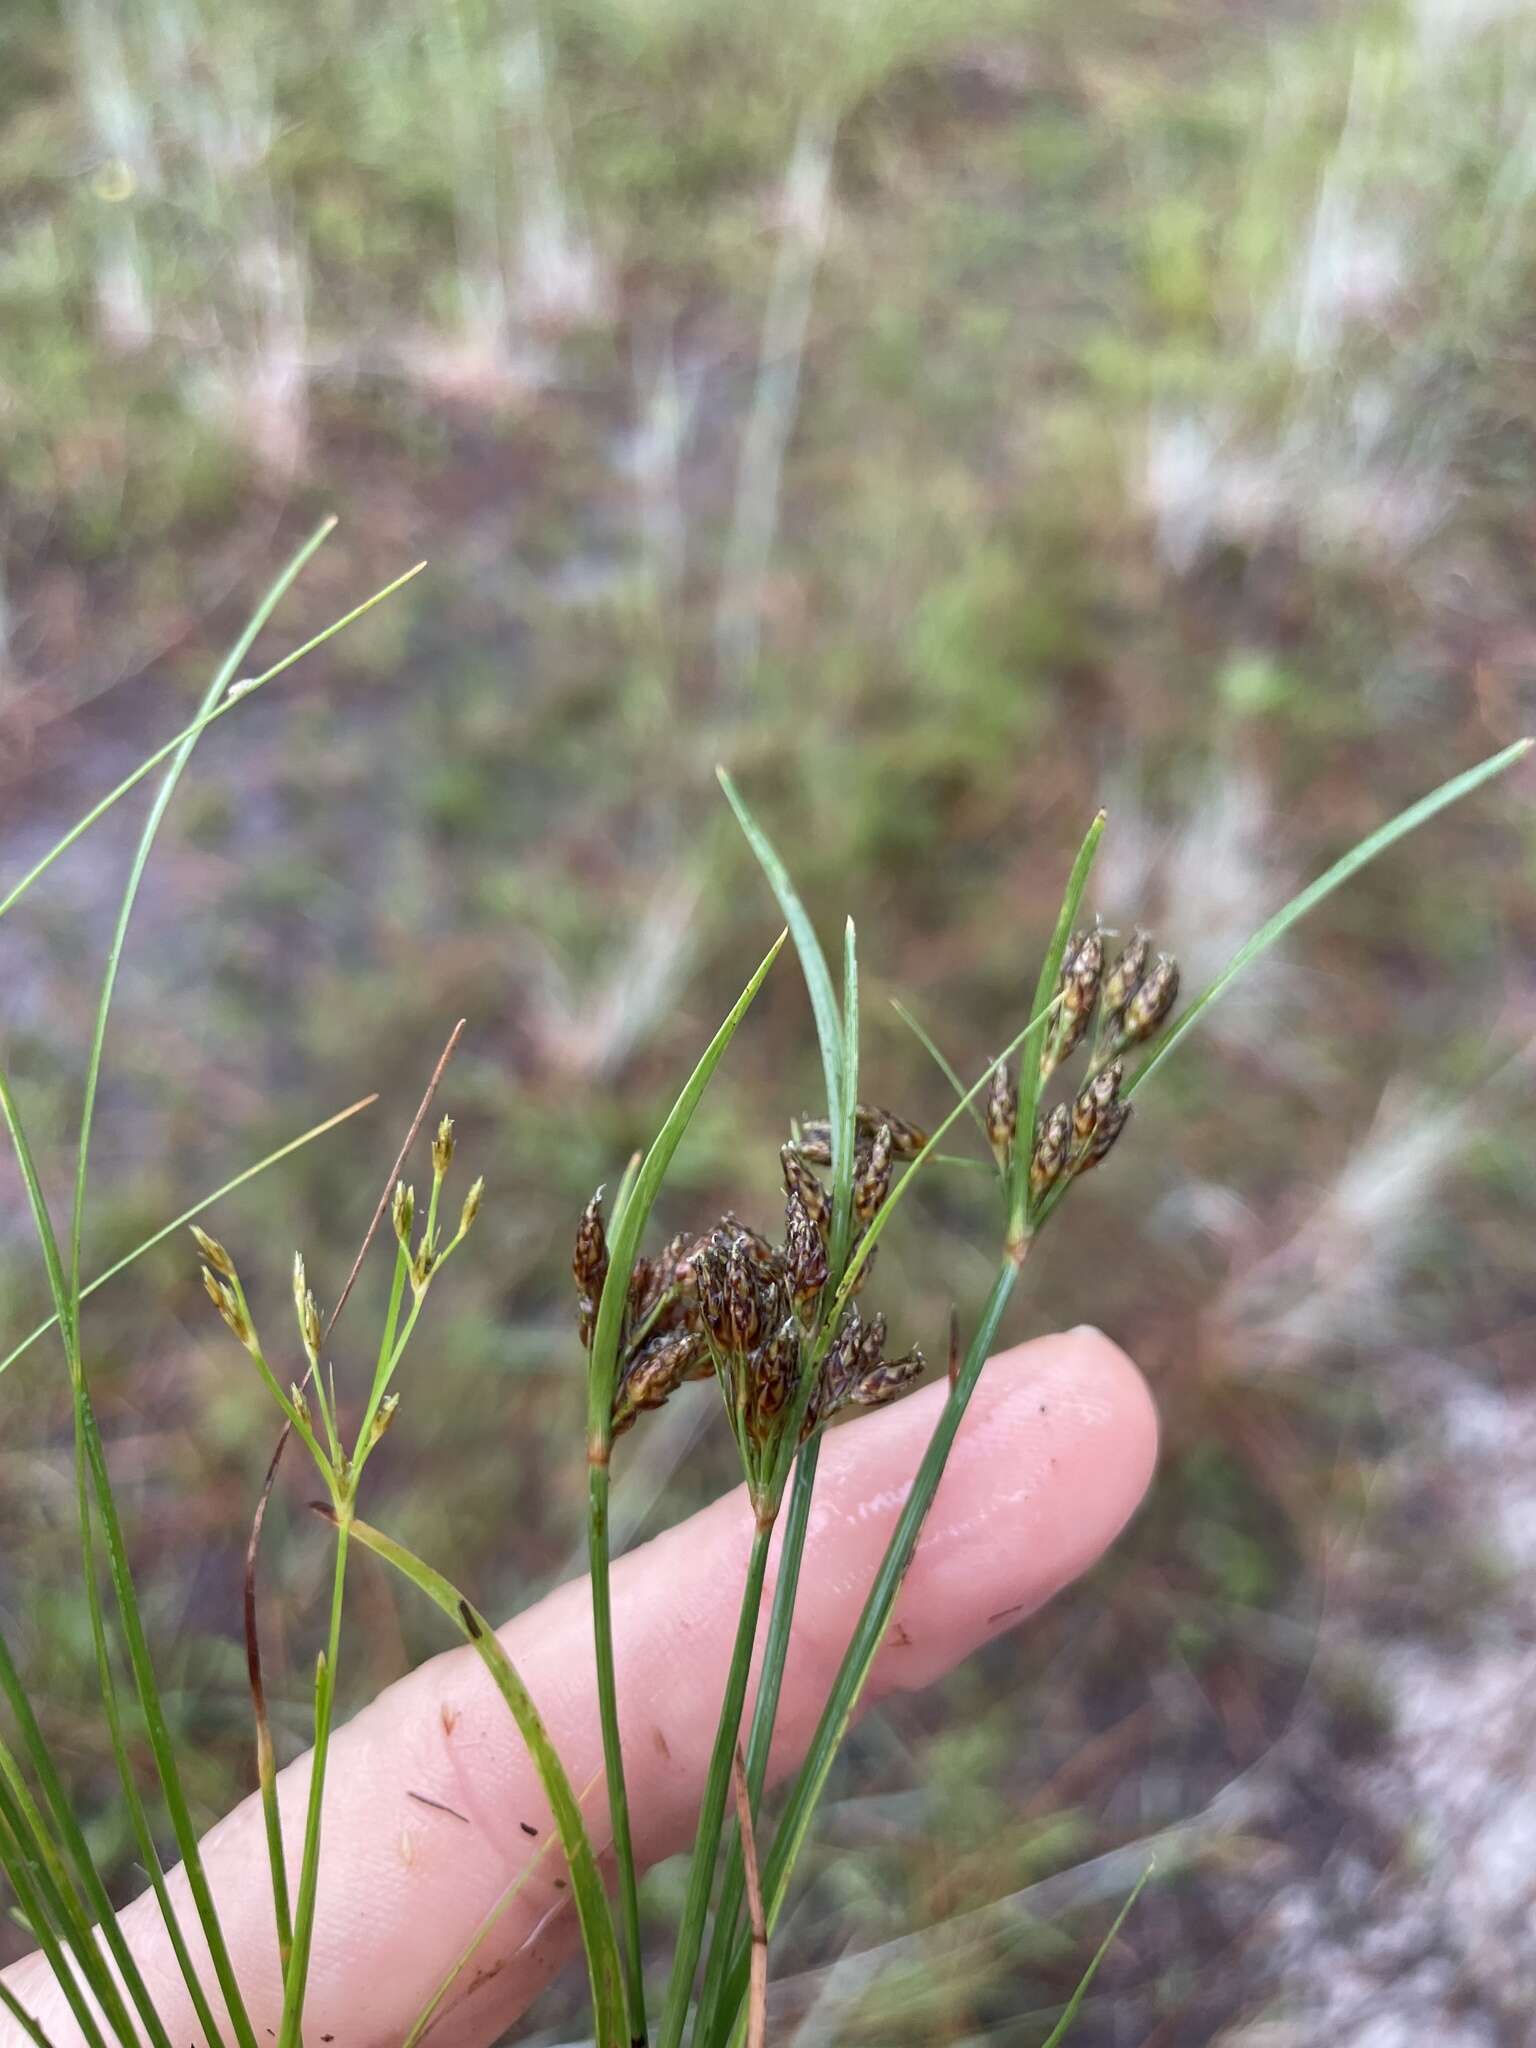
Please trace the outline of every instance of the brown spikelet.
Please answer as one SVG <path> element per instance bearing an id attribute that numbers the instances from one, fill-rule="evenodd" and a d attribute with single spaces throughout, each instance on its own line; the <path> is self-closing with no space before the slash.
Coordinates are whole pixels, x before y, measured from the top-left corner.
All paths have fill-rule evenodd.
<path id="1" fill-rule="evenodd" d="M 1179 972 L 1176 960 L 1170 955 L 1160 954 L 1154 966 L 1129 1001 L 1123 1018 L 1122 1043 L 1127 1045 L 1144 1041 L 1158 1029 L 1173 1008 L 1179 990 Z"/>
<path id="2" fill-rule="evenodd" d="M 888 1124 L 882 1124 L 874 1136 L 867 1152 L 860 1153 L 853 1183 L 853 1202 L 855 1215 L 860 1225 L 867 1226 L 878 1212 L 889 1193 L 892 1170 L 892 1134 Z"/>
<path id="3" fill-rule="evenodd" d="M 872 1408 L 882 1406 L 898 1398 L 911 1387 L 926 1369 L 926 1361 L 922 1352 L 915 1347 L 895 1360 L 882 1360 L 859 1378 L 851 1393 L 851 1400 L 861 1407 Z"/>
<path id="4" fill-rule="evenodd" d="M 1111 965 L 1104 979 L 1101 1000 L 1105 1018 L 1118 1016 L 1139 988 L 1144 977 L 1150 949 L 1150 935 L 1139 927 Z"/>
<path id="5" fill-rule="evenodd" d="M 831 1202 L 826 1189 L 810 1167 L 805 1154 L 792 1145 L 787 1144 L 781 1148 L 780 1156 L 786 1195 L 798 1196 L 809 1219 L 824 1237 L 830 1224 Z"/>
<path id="6" fill-rule="evenodd" d="M 1072 1135 L 1072 1120 L 1070 1112 L 1065 1105 L 1058 1105 L 1044 1121 L 1037 1138 L 1030 1166 L 1030 1187 L 1032 1198 L 1037 1201 L 1056 1181 L 1064 1164 Z"/>
<path id="7" fill-rule="evenodd" d="M 988 1139 L 998 1164 L 1003 1167 L 1007 1163 L 1017 1131 L 1018 1113 L 1018 1095 L 1016 1083 L 1007 1063 L 1000 1063 L 994 1068 L 986 1099 L 984 1117 Z"/>
<path id="8" fill-rule="evenodd" d="M 607 1272 L 608 1254 L 602 1208 L 604 1189 L 600 1186 L 584 1209 L 579 1222 L 572 1259 L 572 1272 L 579 1294 L 599 1295 Z"/>

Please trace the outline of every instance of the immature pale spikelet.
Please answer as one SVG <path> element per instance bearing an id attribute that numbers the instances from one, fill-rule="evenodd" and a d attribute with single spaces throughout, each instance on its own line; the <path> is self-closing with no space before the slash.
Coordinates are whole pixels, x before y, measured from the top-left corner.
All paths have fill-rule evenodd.
<path id="1" fill-rule="evenodd" d="M 466 1235 L 473 1226 L 479 1213 L 483 1199 L 484 1185 L 484 1177 L 477 1177 L 466 1194 L 461 1210 L 459 1232 L 461 1236 Z"/>
<path id="2" fill-rule="evenodd" d="M 892 1133 L 889 1124 L 881 1124 L 867 1151 L 859 1156 L 854 1180 L 853 1193 L 854 1213 L 860 1225 L 867 1226 L 878 1212 L 889 1193 L 892 1169 Z"/>
<path id="3" fill-rule="evenodd" d="M 1037 1202 L 1056 1181 L 1064 1164 L 1072 1135 L 1072 1117 L 1064 1103 L 1053 1109 L 1040 1128 L 1031 1161 L 1029 1181 L 1032 1198 Z"/>
<path id="4" fill-rule="evenodd" d="M 432 1142 L 432 1161 L 434 1176 L 439 1182 L 446 1176 L 453 1157 L 454 1147 L 453 1123 L 451 1118 L 444 1116 Z"/>
<path id="5" fill-rule="evenodd" d="M 303 1255 L 297 1252 L 294 1257 L 293 1290 L 296 1311 L 302 1343 L 312 1366 L 317 1364 L 322 1335 L 321 1320 L 315 1298 L 308 1286 Z"/>
<path id="6" fill-rule="evenodd" d="M 984 1117 L 988 1139 L 998 1164 L 1005 1166 L 1010 1155 L 1017 1130 L 1019 1103 L 1016 1083 L 1007 1062 L 1001 1062 L 994 1068 L 986 1099 Z"/>
<path id="7" fill-rule="evenodd" d="M 231 1282 L 217 1278 L 208 1265 L 201 1268 L 205 1289 L 225 1324 L 240 1343 L 249 1350 L 255 1342 L 255 1333 L 243 1308 L 235 1287 Z"/>
<path id="8" fill-rule="evenodd" d="M 415 1211 L 414 1188 L 397 1181 L 392 1199 L 391 1212 L 392 1227 L 399 1243 L 408 1250 Z"/>
<path id="9" fill-rule="evenodd" d="M 398 1410 L 400 1397 L 397 1392 L 391 1392 L 384 1397 L 371 1423 L 368 1438 L 368 1448 L 373 1448 L 385 1436 L 392 1425 Z"/>
<path id="10" fill-rule="evenodd" d="M 236 1269 L 229 1254 L 222 1244 L 194 1223 L 190 1228 L 193 1236 L 209 1267 L 222 1278 L 232 1281 L 237 1279 Z"/>

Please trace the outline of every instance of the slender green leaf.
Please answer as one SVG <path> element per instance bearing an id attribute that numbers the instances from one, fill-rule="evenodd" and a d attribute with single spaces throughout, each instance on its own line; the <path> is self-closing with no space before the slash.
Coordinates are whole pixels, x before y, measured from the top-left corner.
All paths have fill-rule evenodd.
<path id="1" fill-rule="evenodd" d="M 254 692 L 276 678 L 420 574 L 427 564 L 418 563 L 260 675 L 239 683 L 216 708 L 192 722 L 154 751 L 127 777 L 85 814 L 0 900 L 0 918 L 13 907 L 41 876 L 117 803 L 187 742 L 228 714 Z"/>
<path id="2" fill-rule="evenodd" d="M 371 1094 L 296 1137 L 204 1196 L 129 1252 L 79 1290 L 82 1302 L 157 1246 L 205 1213 L 209 1208 L 294 1153 L 376 1102 L 379 1096 Z M 55 1315 L 37 1327 L 0 1361 L 0 1374 L 17 1362 L 30 1348 L 58 1324 Z"/>
<path id="3" fill-rule="evenodd" d="M 1439 786 L 1360 842 L 1271 918 L 1238 951 L 1210 985 L 1186 1008 L 1121 1093 L 1127 1100 L 1158 1069 L 1206 1011 L 1253 962 L 1293 926 L 1357 872 L 1419 826 L 1509 768 L 1528 753 L 1535 742 L 1525 738 Z"/>
<path id="4" fill-rule="evenodd" d="M 0 1981 L 0 2005 L 21 2028 L 36 2048 L 53 2048 L 53 2045 L 38 2023 L 30 2016 L 4 1984 Z"/>
<path id="5" fill-rule="evenodd" d="M 700 1804 L 700 1815 L 690 1862 L 688 1887 L 674 1946 L 674 1955 L 659 2043 L 661 2048 L 680 2048 L 713 1885 L 718 1848 L 750 1668 L 772 1529 L 760 1522 L 755 1527 L 735 1639 L 712 1753 Z"/>
<path id="6" fill-rule="evenodd" d="M 842 1018 L 842 1050 L 838 1097 L 841 1112 L 832 1128 L 832 1227 L 828 1261 L 833 1274 L 839 1274 L 846 1262 L 853 1228 L 852 1200 L 856 1158 L 856 1118 L 859 1084 L 859 988 L 856 933 L 852 917 L 845 922 L 844 969 Z"/>
<path id="7" fill-rule="evenodd" d="M 170 2048 L 169 2040 L 128 1943 L 121 1932 L 108 1892 L 96 1866 L 73 1805 L 63 1785 L 4 1635 L 0 1630 L 0 1693 L 5 1697 L 55 1825 L 86 1899 L 122 1974 L 123 1981 L 157 2048 Z"/>
<path id="8" fill-rule="evenodd" d="M 1036 988 L 1033 1014 L 1040 1015 L 1054 994 L 1067 944 L 1077 919 L 1096 851 L 1106 825 L 1106 815 L 1101 809 L 1092 820 L 1071 870 L 1050 945 L 1044 958 Z M 1040 1059 L 1032 1054 L 1020 1063 L 1017 1136 L 1014 1148 L 1010 1210 L 1010 1242 L 1021 1243 L 1028 1231 L 1029 1173 L 1041 1086 Z"/>
<path id="9" fill-rule="evenodd" d="M 339 1655 L 350 1525 L 342 1521 L 337 1532 L 327 1646 L 317 1661 L 315 1688 L 315 1726 L 304 1834 L 301 1848 L 299 1885 L 293 1905 L 292 1943 L 284 1976 L 284 2001 L 277 2048 L 298 2048 L 307 1989 L 317 1902 L 323 1808 Z"/>
<path id="10" fill-rule="evenodd" d="M 581 1811 L 562 1763 L 515 1665 L 488 1623 L 445 1577 L 386 1535 L 362 1522 L 353 1522 L 351 1532 L 356 1541 L 392 1565 L 440 1608 L 471 1642 L 502 1695 L 525 1742 L 550 1806 L 571 1874 L 572 1889 L 587 1954 L 598 2048 L 623 2048 L 625 2016 L 622 1971 L 611 1916 L 598 1865 Z"/>
<path id="11" fill-rule="evenodd" d="M 608 1279 L 604 1287 L 592 1343 L 588 1417 L 589 1445 L 604 1446 L 611 1440 L 611 1412 L 628 1282 L 646 1221 L 671 1160 L 714 1071 L 783 946 L 787 934 L 781 933 L 702 1055 L 646 1155 L 622 1212 L 615 1217 L 610 1239 Z"/>
<path id="12" fill-rule="evenodd" d="M 824 1070 L 829 1119 L 835 1130 L 841 1118 L 840 1090 L 844 1048 L 841 1012 L 823 950 L 784 863 L 741 797 L 730 775 L 721 767 L 716 770 L 719 783 L 775 895 L 795 945 L 810 998 Z"/>
<path id="13" fill-rule="evenodd" d="M 914 1014 L 898 998 L 891 998 L 891 1007 L 923 1047 L 949 1083 L 957 1098 L 966 1099 L 966 1089 L 956 1070 Z M 984 1142 L 989 1144 L 984 1118 L 972 1099 L 966 1103 L 970 1116 Z M 969 1164 L 986 1164 L 989 1170 L 996 1170 L 990 1155 L 986 1162 L 965 1162 Z"/>
<path id="14" fill-rule="evenodd" d="M 1149 1862 L 1121 1908 L 1071 1996 L 1056 2025 L 1041 2048 L 1058 2048 L 1074 2021 L 1085 1996 L 1100 1966 L 1105 1959 L 1142 1891 L 1153 1874 L 1154 1864 Z"/>

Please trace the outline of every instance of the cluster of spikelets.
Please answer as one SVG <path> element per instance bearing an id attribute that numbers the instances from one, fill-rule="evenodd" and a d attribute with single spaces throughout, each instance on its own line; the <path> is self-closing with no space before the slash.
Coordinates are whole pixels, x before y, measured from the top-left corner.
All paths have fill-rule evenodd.
<path id="1" fill-rule="evenodd" d="M 739 1440 L 766 1453 L 785 1428 L 801 1370 L 804 1340 L 817 1326 L 828 1276 L 833 1200 L 813 1168 L 830 1163 L 830 1133 L 826 1124 L 808 1120 L 781 1152 L 786 1197 L 783 1242 L 777 1246 L 727 1213 L 704 1235 L 679 1234 L 656 1259 L 638 1258 L 630 1280 L 614 1405 L 614 1433 L 628 1429 L 642 1411 L 658 1408 L 687 1380 L 718 1378 Z M 900 1395 L 925 1369 L 920 1351 L 887 1359 L 885 1317 L 865 1318 L 850 1300 L 819 1362 L 801 1425 L 802 1440 L 845 1406 L 876 1407 Z M 887 1111 L 858 1106 L 852 1204 L 855 1234 L 866 1230 L 887 1197 L 895 1160 L 915 1157 L 925 1135 Z M 573 1259 L 581 1339 L 589 1347 L 609 1263 L 600 1189 L 582 1214 Z M 859 1270 L 860 1285 L 874 1261 L 871 1255 Z"/>
<path id="2" fill-rule="evenodd" d="M 1072 1058 L 1094 1027 L 1085 1076 L 1074 1097 L 1038 1114 L 1031 1140 L 1029 1187 L 1032 1208 L 1038 1209 L 1055 1188 L 1103 1162 L 1130 1118 L 1131 1106 L 1120 1099 L 1126 1050 L 1153 1037 L 1170 1013 L 1178 995 L 1179 971 L 1173 956 L 1153 953 L 1149 934 L 1139 929 L 1106 970 L 1103 935 L 1098 929 L 1074 935 L 1063 954 L 1055 1008 L 1040 1051 L 1041 1088 Z M 1019 1098 L 1014 1076 L 1005 1064 L 994 1071 L 984 1110 L 987 1136 L 1000 1167 L 1007 1172 L 1017 1141 Z"/>

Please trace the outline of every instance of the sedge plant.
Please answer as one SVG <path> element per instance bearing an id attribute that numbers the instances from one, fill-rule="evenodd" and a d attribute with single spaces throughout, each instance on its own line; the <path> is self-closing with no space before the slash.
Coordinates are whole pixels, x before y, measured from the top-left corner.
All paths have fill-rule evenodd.
<path id="1" fill-rule="evenodd" d="M 1085 911 L 1104 814 L 1089 822 L 1030 993 L 979 1076 L 965 1081 L 924 1027 L 902 1012 L 949 1082 L 955 1100 L 931 1134 L 875 1102 L 861 1072 L 859 954 L 851 918 L 835 976 L 786 867 L 728 774 L 719 780 L 784 924 L 691 1072 L 650 1146 L 581 1214 L 575 1240 L 576 1334 L 587 1355 L 586 1450 L 595 1686 L 604 1743 L 602 1779 L 573 1786 L 518 1669 L 467 1592 L 359 1514 L 362 1477 L 399 1408 L 405 1358 L 442 1271 L 465 1248 L 484 1197 L 480 1179 L 457 1194 L 453 1121 L 437 1122 L 420 1202 L 407 1162 L 459 1032 L 450 1041 L 358 1254 L 379 1238 L 392 1262 L 387 1305 L 362 1378 L 336 1371 L 334 1333 L 358 1265 L 323 1319 L 302 1256 L 293 1257 L 291 1335 L 269 1344 L 234 1256 L 197 1218 L 373 1100 L 355 1103 L 227 1181 L 91 1281 L 81 1270 L 92 1130 L 117 976 L 140 882 L 176 786 L 205 730 L 406 579 L 401 577 L 312 641 L 248 680 L 236 680 L 272 611 L 331 529 L 328 520 L 285 567 L 211 682 L 196 719 L 111 792 L 0 899 L 1 918 L 118 799 L 164 767 L 118 906 L 87 1061 L 71 1203 L 62 1231 L 46 1198 L 11 1077 L 0 1068 L 0 1106 L 19 1165 L 53 1302 L 51 1318 L 0 1347 L 0 1374 L 46 1338 L 61 1347 L 74 1420 L 76 1512 L 94 1667 L 126 1817 L 206 2041 L 259 2048 L 200 1854 L 92 1402 L 83 1303 L 173 1229 L 193 1229 L 211 1301 L 290 1439 L 318 1473 L 332 1549 L 326 1640 L 315 1662 L 310 1786 L 300 1842 L 285 1844 L 254 1622 L 254 1528 L 247 1596 L 256 1780 L 263 1804 L 283 1997 L 277 2048 L 301 2048 L 325 1834 L 326 1788 L 349 1567 L 356 1550 L 372 1551 L 431 1602 L 484 1665 L 533 1760 L 555 1821 L 403 2039 L 415 2048 L 532 1869 L 557 1857 L 584 1945 L 596 2048 L 759 2048 L 773 1934 L 966 1409 L 1043 1231 L 1083 1176 L 1106 1162 L 1131 1120 L 1133 1100 L 1244 969 L 1362 866 L 1519 759 L 1524 740 L 1447 782 L 1347 852 L 1256 933 L 1180 1014 L 1178 967 L 1139 929 L 1117 947 Z M 610 1585 L 610 1504 L 616 1442 L 691 1379 L 715 1382 L 742 1467 L 753 1541 L 678 1920 L 664 1971 L 645 1952 L 620 1724 Z M 962 1116 L 972 1120 L 996 1188 L 996 1277 L 967 1342 L 950 1337 L 947 1394 L 796 1775 L 770 1811 L 764 1786 L 805 1554 L 822 1434 L 834 1420 L 900 1397 L 927 1369 L 916 1346 L 891 1354 L 884 1317 L 864 1305 L 885 1234 Z M 0 1629 L 0 1870 L 89 2048 L 118 2043 L 176 2048 L 126 1940 L 26 1675 Z M 799 958 L 821 1056 L 825 1102 L 792 1120 L 782 1153 L 785 1218 L 777 1239 L 729 1214 L 647 1253 L 646 1229 L 690 1120 L 787 940 Z M 199 1965 L 166 1881 L 164 1845 L 180 1856 L 208 1967 Z M 38 2022 L 0 1985 L 0 2031 L 50 2048 Z M 141 1727 L 155 1770 L 153 1799 L 142 1790 L 129 1747 Z M 1065 2036 L 1104 1947 L 1048 2037 Z M 781 1541 L 772 1601 L 762 1613 L 770 1540 Z"/>

